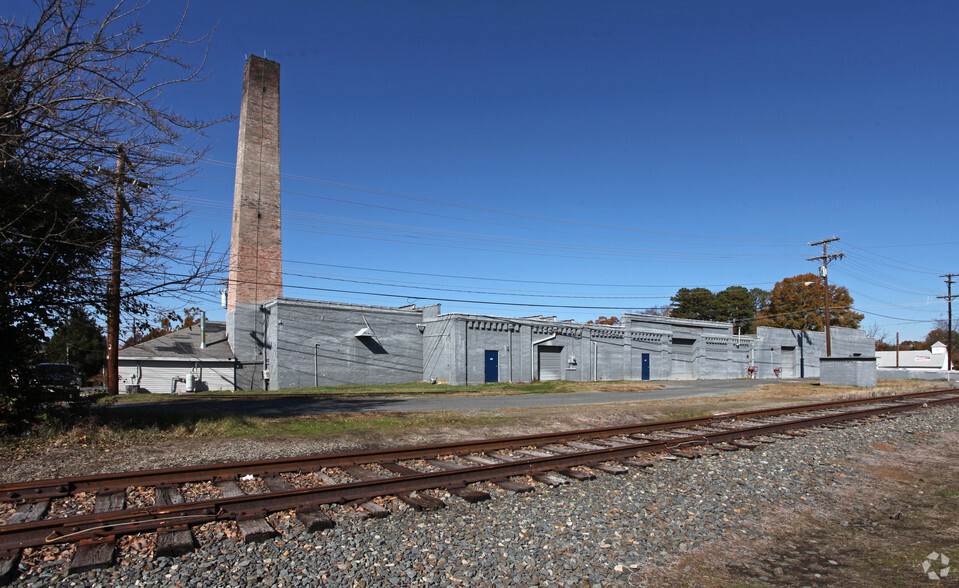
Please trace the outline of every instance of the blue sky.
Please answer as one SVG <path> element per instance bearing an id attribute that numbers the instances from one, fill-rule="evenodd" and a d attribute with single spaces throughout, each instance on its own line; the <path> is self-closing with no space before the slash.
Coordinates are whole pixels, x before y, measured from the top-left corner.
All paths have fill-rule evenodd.
<path id="1" fill-rule="evenodd" d="M 957 219 L 959 100 L 959 2 L 698 2 L 257 2 L 194 1 L 188 12 L 188 35 L 217 27 L 210 50 L 208 79 L 165 94 L 170 104 L 185 114 L 210 118 L 239 111 L 243 64 L 251 52 L 281 63 L 281 149 L 283 180 L 285 296 L 384 305 L 443 303 L 443 310 L 521 316 L 540 314 L 579 320 L 666 304 L 679 287 L 771 287 L 785 277 L 817 271 L 810 242 L 838 235 L 832 250 L 847 257 L 830 265 L 830 282 L 850 288 L 866 328 L 875 324 L 892 339 L 921 339 L 946 312 L 944 273 L 959 273 Z M 209 160 L 179 196 L 194 209 L 190 226 L 198 241 L 218 233 L 220 249 L 227 250 L 238 123 L 234 120 L 211 131 Z M 147 7 L 147 31 L 170 29 L 183 2 L 172 0 Z M 213 319 L 223 317 L 215 290 L 199 301 Z"/>

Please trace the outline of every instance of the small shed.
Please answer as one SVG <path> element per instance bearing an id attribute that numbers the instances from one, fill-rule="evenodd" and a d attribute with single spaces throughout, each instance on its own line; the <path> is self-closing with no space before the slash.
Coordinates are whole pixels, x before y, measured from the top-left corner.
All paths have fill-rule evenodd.
<path id="1" fill-rule="evenodd" d="M 196 324 L 146 342 L 119 351 L 120 392 L 136 392 L 159 393 L 195 392 L 213 390 L 235 390 L 235 361 L 231 346 L 226 337 L 226 322 L 206 321 L 204 325 Z"/>

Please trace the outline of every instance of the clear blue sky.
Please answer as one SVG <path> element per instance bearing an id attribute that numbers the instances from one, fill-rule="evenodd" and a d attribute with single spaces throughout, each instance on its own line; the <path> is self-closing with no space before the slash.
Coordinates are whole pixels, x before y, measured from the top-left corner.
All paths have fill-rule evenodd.
<path id="1" fill-rule="evenodd" d="M 922 338 L 946 312 L 944 273 L 958 273 L 959 164 L 959 3 L 953 1 L 511 2 L 233 2 L 195 1 L 189 11 L 187 30 L 193 35 L 217 26 L 208 61 L 211 76 L 165 97 L 183 114 L 206 117 L 238 112 L 244 61 L 252 53 L 280 62 L 285 296 L 383 305 L 424 304 L 443 298 L 443 310 L 519 316 L 539 314 L 579 320 L 665 304 L 679 287 L 763 287 L 818 267 L 805 259 L 822 253 L 807 243 L 838 235 L 832 250 L 847 257 L 830 265 L 830 282 L 849 288 L 867 327 L 877 324 L 889 337 Z M 238 122 L 214 128 L 208 164 L 183 189 L 182 198 L 192 206 L 197 241 L 218 233 L 220 249 L 227 250 Z M 150 5 L 147 30 L 171 28 L 183 1 L 171 0 Z M 215 290 L 200 301 L 211 318 L 223 318 Z"/>

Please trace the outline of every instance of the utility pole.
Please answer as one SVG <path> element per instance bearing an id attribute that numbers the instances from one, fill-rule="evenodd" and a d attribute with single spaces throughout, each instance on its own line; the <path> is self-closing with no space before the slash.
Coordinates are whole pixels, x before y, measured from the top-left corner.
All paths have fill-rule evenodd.
<path id="1" fill-rule="evenodd" d="M 952 299 L 959 295 L 952 295 L 951 287 L 954 282 L 952 278 L 956 277 L 958 274 L 946 274 L 940 277 L 946 278 L 947 290 L 947 296 L 939 296 L 936 298 L 946 299 L 948 304 L 947 343 L 947 372 L 952 369 L 952 353 L 953 349 L 952 336 L 953 329 L 952 314 L 952 306 L 951 308 Z"/>
<path id="2" fill-rule="evenodd" d="M 148 185 L 126 176 L 126 166 L 133 167 L 120 144 L 117 148 L 117 164 L 116 173 L 97 168 L 98 172 L 113 178 L 115 183 L 114 212 L 113 232 L 111 240 L 111 277 L 107 293 L 107 374 L 106 381 L 108 393 L 114 395 L 119 394 L 119 379 L 118 360 L 120 321 L 123 215 L 124 209 L 131 217 L 133 213 L 123 194 L 123 185 L 128 184 L 144 187 Z"/>
<path id="3" fill-rule="evenodd" d="M 844 253 L 832 254 L 828 254 L 828 244 L 839 240 L 838 236 L 808 244 L 811 246 L 817 246 L 822 245 L 823 249 L 823 255 L 806 259 L 809 261 L 820 261 L 822 264 L 819 269 L 819 273 L 823 281 L 824 287 L 824 327 L 826 335 L 826 357 L 831 357 L 831 351 L 830 315 L 829 304 L 829 297 L 827 269 L 829 262 L 835 260 L 844 258 Z"/>

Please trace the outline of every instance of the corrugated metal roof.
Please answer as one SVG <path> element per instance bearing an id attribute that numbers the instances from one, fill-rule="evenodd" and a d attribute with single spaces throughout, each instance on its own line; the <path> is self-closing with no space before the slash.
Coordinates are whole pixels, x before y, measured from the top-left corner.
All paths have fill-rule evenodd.
<path id="1" fill-rule="evenodd" d="M 205 326 L 205 333 L 206 343 L 205 348 L 201 348 L 201 330 L 199 324 L 186 327 L 175 332 L 119 351 L 119 359 L 173 359 L 196 360 L 232 360 L 234 356 L 232 349 L 226 337 L 226 322 L 206 321 Z"/>

